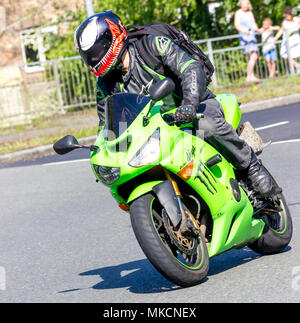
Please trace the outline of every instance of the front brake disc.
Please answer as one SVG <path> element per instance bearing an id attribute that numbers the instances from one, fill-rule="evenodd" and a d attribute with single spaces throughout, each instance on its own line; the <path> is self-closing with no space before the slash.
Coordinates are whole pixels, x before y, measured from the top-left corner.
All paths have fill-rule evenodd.
<path id="1" fill-rule="evenodd" d="M 189 256 L 194 254 L 195 253 L 196 253 L 199 242 L 199 240 L 197 237 L 191 238 L 182 236 L 180 232 L 179 231 L 174 229 L 165 210 L 163 210 L 163 214 L 162 215 L 164 226 L 170 238 L 172 243 L 177 247 L 179 251 Z"/>

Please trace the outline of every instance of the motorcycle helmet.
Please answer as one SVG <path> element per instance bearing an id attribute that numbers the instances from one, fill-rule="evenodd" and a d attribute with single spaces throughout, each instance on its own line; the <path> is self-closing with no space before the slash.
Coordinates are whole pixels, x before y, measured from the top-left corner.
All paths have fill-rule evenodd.
<path id="1" fill-rule="evenodd" d="M 88 18 L 79 25 L 75 32 L 74 38 L 76 47 L 80 55 L 85 63 L 95 75 L 102 77 L 112 69 L 120 59 L 127 44 L 127 32 L 120 18 L 110 10 L 96 14 Z"/>

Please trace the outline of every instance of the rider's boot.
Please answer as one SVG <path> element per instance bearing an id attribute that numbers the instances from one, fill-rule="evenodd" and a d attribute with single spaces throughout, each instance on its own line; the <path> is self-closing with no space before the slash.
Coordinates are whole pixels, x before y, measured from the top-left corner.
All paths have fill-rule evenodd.
<path id="1" fill-rule="evenodd" d="M 262 166 L 260 162 L 257 158 L 253 150 L 252 149 L 252 154 L 250 164 L 247 170 L 247 179 L 258 197 L 266 197 L 271 196 L 274 192 L 275 188 L 273 184 L 272 180 L 269 174 Z"/>

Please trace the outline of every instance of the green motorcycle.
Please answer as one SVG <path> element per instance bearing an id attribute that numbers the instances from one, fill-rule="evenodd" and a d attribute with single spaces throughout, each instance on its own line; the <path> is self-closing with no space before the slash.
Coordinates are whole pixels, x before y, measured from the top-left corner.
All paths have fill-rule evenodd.
<path id="1" fill-rule="evenodd" d="M 209 268 L 209 259 L 233 248 L 249 247 L 260 254 L 271 254 L 279 252 L 289 244 L 292 234 L 292 221 L 287 204 L 280 188 L 273 178 L 276 192 L 272 197 L 261 199 L 256 197 L 250 185 L 244 181 L 231 164 L 213 147 L 203 140 L 200 132 L 195 133 L 192 127 L 183 126 L 179 127 L 175 124 L 172 112 L 172 106 L 164 113 L 171 94 L 174 90 L 174 83 L 166 78 L 153 85 L 150 89 L 150 97 L 127 93 L 113 95 L 106 101 L 106 119 L 104 128 L 100 131 L 94 145 L 88 147 L 80 145 L 75 137 L 68 135 L 56 142 L 53 147 L 58 154 L 64 154 L 76 148 L 89 148 L 91 152 L 91 165 L 96 178 L 108 187 L 122 210 L 129 212 L 134 233 L 144 253 L 156 269 L 171 282 L 183 287 L 199 284 L 207 275 Z M 241 115 L 241 111 L 235 95 L 224 94 L 217 97 L 224 110 L 226 120 L 238 131 Z M 198 113 L 197 118 L 204 117 Z"/>

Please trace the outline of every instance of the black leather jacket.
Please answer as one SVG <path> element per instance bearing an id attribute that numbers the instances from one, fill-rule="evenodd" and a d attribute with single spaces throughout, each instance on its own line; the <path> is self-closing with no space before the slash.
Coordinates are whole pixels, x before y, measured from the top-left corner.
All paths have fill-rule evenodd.
<path id="1" fill-rule="evenodd" d="M 147 35 L 138 40 L 139 44 L 135 42 L 129 44 L 127 48 L 130 56 L 130 65 L 128 70 L 125 75 L 120 69 L 116 68 L 109 74 L 102 78 L 98 76 L 96 93 L 97 97 L 97 110 L 100 121 L 98 125 L 103 125 L 104 121 L 104 117 L 105 97 L 116 93 L 125 92 L 148 95 L 151 84 L 164 77 L 168 77 L 172 78 L 176 85 L 176 89 L 175 93 L 178 98 L 183 98 L 178 100 L 177 105 L 193 105 L 196 110 L 201 101 L 216 97 L 206 86 L 206 79 L 205 74 L 200 63 L 193 59 L 176 44 L 166 37 L 162 36 Z M 147 51 L 147 57 L 155 56 L 155 60 L 160 62 L 151 69 L 142 57 L 142 50 Z"/>

